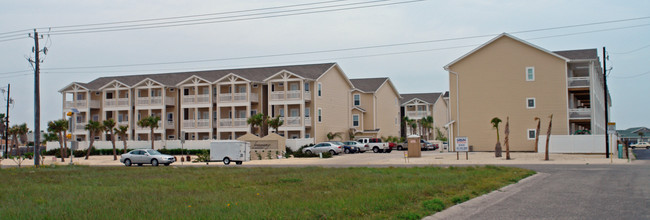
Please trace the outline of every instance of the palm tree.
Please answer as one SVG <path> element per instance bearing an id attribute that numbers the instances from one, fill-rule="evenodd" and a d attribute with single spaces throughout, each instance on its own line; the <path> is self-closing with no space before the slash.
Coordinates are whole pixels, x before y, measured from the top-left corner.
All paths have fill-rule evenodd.
<path id="1" fill-rule="evenodd" d="M 114 128 L 116 124 L 116 122 L 112 119 L 107 119 L 102 122 L 103 124 L 103 130 L 107 133 L 105 134 L 110 135 L 110 140 L 112 144 L 113 148 L 114 160 L 117 160 L 117 156 L 114 134 Z"/>
<path id="2" fill-rule="evenodd" d="M 640 131 L 636 133 L 640 136 L 640 138 L 638 142 L 642 142 L 642 140 L 643 142 L 644 132 Z"/>
<path id="3" fill-rule="evenodd" d="M 52 121 L 48 122 L 48 126 L 47 130 L 52 133 L 57 134 L 61 150 L 60 154 L 61 156 L 61 162 L 65 162 L 65 159 L 64 159 L 67 155 L 66 148 L 67 150 L 67 144 L 66 140 L 68 124 L 68 120 L 62 119 L 60 120 Z"/>
<path id="4" fill-rule="evenodd" d="M 149 127 L 150 129 L 150 135 L 151 145 L 151 149 L 154 149 L 154 129 L 158 128 L 158 124 L 161 119 L 157 116 L 149 116 L 144 118 L 143 118 L 137 122 L 137 125 L 144 128 L 145 127 Z"/>
<path id="5" fill-rule="evenodd" d="M 506 159 L 509 160 L 510 160 L 509 147 L 509 117 L 508 115 L 506 122 L 505 129 L 504 134 L 505 132 L 505 138 L 504 142 L 506 150 Z"/>
<path id="6" fill-rule="evenodd" d="M 90 141 L 85 158 L 86 161 L 89 157 L 91 150 L 91 149 L 93 146 L 95 138 L 95 136 L 100 135 L 103 130 L 103 125 L 96 121 L 90 121 L 85 125 L 84 129 L 88 131 L 89 133 L 89 137 Z"/>
<path id="7" fill-rule="evenodd" d="M 355 135 L 356 133 L 354 128 L 350 128 L 348 131 L 348 135 L 350 139 L 350 140 L 354 140 L 355 139 Z"/>
<path id="8" fill-rule="evenodd" d="M 425 123 L 426 135 L 427 139 L 433 139 L 429 136 L 432 132 L 432 131 L 434 124 L 434 120 L 432 116 L 428 116 L 424 118 Z"/>
<path id="9" fill-rule="evenodd" d="M 278 128 L 283 125 L 283 121 L 281 120 L 279 116 L 277 116 L 274 118 L 267 119 L 267 122 L 270 127 L 274 129 L 276 134 L 278 133 Z"/>
<path id="10" fill-rule="evenodd" d="M 5 135 L 6 125 L 5 114 L 1 113 L 0 114 L 0 136 L 4 136 Z"/>
<path id="11" fill-rule="evenodd" d="M 119 136 L 122 139 L 124 147 L 124 152 L 122 153 L 126 153 L 127 151 L 127 142 L 128 126 L 122 125 L 121 125 L 116 128 L 114 128 L 114 134 Z"/>
<path id="12" fill-rule="evenodd" d="M 496 128 L 497 136 L 497 142 L 495 148 L 495 157 L 501 157 L 501 145 L 499 135 L 499 124 L 503 121 L 497 117 L 494 117 L 491 121 L 493 128 Z"/>
<path id="13" fill-rule="evenodd" d="M 266 119 L 262 113 L 258 113 L 258 114 L 253 115 L 247 119 L 247 125 L 248 123 L 251 127 L 251 133 L 254 134 L 257 129 L 255 128 L 259 126 L 260 127 L 265 123 Z M 261 137 L 262 135 L 261 129 L 260 130 L 260 134 L 257 135 Z"/>
<path id="14" fill-rule="evenodd" d="M 539 117 L 535 117 L 534 120 L 538 121 L 535 134 L 536 137 L 535 138 L 535 151 L 537 151 L 539 138 L 540 127 L 541 123 L 541 119 Z"/>
<path id="15" fill-rule="evenodd" d="M 12 138 L 11 145 L 10 149 L 17 148 L 18 140 L 18 125 L 15 125 L 7 129 L 8 135 L 10 135 Z"/>
<path id="16" fill-rule="evenodd" d="M 403 119 L 404 123 L 409 127 L 411 127 L 411 134 L 415 134 L 416 133 L 417 123 L 414 119 L 409 119 L 406 115 Z"/>
<path id="17" fill-rule="evenodd" d="M 552 122 L 553 115 L 552 113 L 549 117 L 549 124 L 547 134 L 546 144 L 545 155 L 545 160 L 549 161 L 549 142 L 551 134 Z"/>
<path id="18" fill-rule="evenodd" d="M 337 132 L 336 133 L 330 132 L 329 131 L 326 135 L 329 142 L 330 141 L 337 137 L 341 138 L 341 134 Z"/>

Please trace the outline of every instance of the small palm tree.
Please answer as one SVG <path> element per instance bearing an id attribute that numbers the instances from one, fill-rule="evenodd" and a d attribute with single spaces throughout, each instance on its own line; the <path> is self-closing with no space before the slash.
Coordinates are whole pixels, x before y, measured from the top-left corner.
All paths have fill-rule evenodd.
<path id="1" fill-rule="evenodd" d="M 283 120 L 281 120 L 279 116 L 277 116 L 274 118 L 267 119 L 267 123 L 270 127 L 274 129 L 276 134 L 278 134 L 278 128 L 284 124 Z"/>
<path id="2" fill-rule="evenodd" d="M 642 140 L 643 142 L 644 132 L 640 131 L 636 133 L 640 136 L 640 138 L 638 142 L 642 142 Z"/>
<path id="3" fill-rule="evenodd" d="M 59 141 L 61 151 L 60 152 L 61 158 L 61 162 L 65 162 L 65 157 L 67 157 L 67 145 L 66 138 L 68 126 L 68 121 L 64 119 L 53 121 L 48 122 L 48 126 L 47 130 L 53 134 L 57 134 L 58 138 L 58 143 Z"/>
<path id="4" fill-rule="evenodd" d="M 258 114 L 253 115 L 247 119 L 247 125 L 248 123 L 251 127 L 251 133 L 253 134 L 257 133 L 255 131 L 257 130 L 256 127 L 260 127 L 265 123 L 266 119 L 262 113 L 258 113 Z M 261 131 L 260 132 L 258 135 L 258 136 L 262 136 Z"/>
<path id="5" fill-rule="evenodd" d="M 86 161 L 88 159 L 91 152 L 91 148 L 93 147 L 95 136 L 100 135 L 103 130 L 103 126 L 99 123 L 101 122 L 94 121 L 90 121 L 85 125 L 84 129 L 88 131 L 89 133 L 90 142 L 87 151 L 85 158 Z"/>
<path id="6" fill-rule="evenodd" d="M 330 132 L 329 131 L 326 135 L 329 142 L 330 141 L 337 137 L 341 138 L 341 134 L 337 132 L 336 133 Z"/>
<path id="7" fill-rule="evenodd" d="M 541 119 L 538 117 L 536 117 L 533 119 L 537 121 L 537 125 L 535 133 L 535 151 L 537 151 L 538 147 L 539 135 L 541 123 Z"/>
<path id="8" fill-rule="evenodd" d="M 122 139 L 124 148 L 123 154 L 127 152 L 127 140 L 128 130 L 128 126 L 122 125 L 121 125 L 116 128 L 114 128 L 114 134 L 119 136 Z"/>
<path id="9" fill-rule="evenodd" d="M 0 136 L 4 136 L 5 134 L 6 127 L 6 123 L 5 114 L 1 113 L 0 114 Z"/>
<path id="10" fill-rule="evenodd" d="M 17 132 L 20 139 L 21 143 L 27 145 L 28 140 L 27 135 L 28 132 L 29 134 L 29 128 L 28 128 L 26 123 L 24 123 L 19 126 L 18 127 Z"/>
<path id="11" fill-rule="evenodd" d="M 116 124 L 116 122 L 112 119 L 107 119 L 102 122 L 103 126 L 103 129 L 109 137 L 112 144 L 113 150 L 114 160 L 117 160 L 117 156 L 114 133 L 114 128 Z"/>
<path id="12" fill-rule="evenodd" d="M 499 125 L 502 121 L 500 118 L 496 117 L 495 117 L 490 121 L 494 129 L 495 127 L 497 134 L 497 142 L 495 148 L 495 157 L 501 157 L 501 145 L 499 135 Z"/>
<path id="13" fill-rule="evenodd" d="M 432 116 L 428 116 L 423 119 L 425 123 L 424 126 L 426 132 L 425 132 L 427 140 L 428 139 L 432 139 L 429 135 L 431 134 L 434 124 L 434 120 Z"/>
<path id="14" fill-rule="evenodd" d="M 158 128 L 158 124 L 161 119 L 157 116 L 150 116 L 143 118 L 137 122 L 138 126 L 143 127 L 149 127 L 150 129 L 150 135 L 151 145 L 151 149 L 154 149 L 154 129 Z"/>
<path id="15" fill-rule="evenodd" d="M 18 125 L 15 125 L 9 128 L 8 128 L 7 132 L 9 136 L 11 136 L 12 139 L 11 144 L 11 149 L 18 147 L 17 145 L 18 143 Z"/>
<path id="16" fill-rule="evenodd" d="M 356 131 L 354 128 L 350 128 L 348 131 L 348 135 L 350 139 L 350 140 L 354 140 L 355 139 Z"/>

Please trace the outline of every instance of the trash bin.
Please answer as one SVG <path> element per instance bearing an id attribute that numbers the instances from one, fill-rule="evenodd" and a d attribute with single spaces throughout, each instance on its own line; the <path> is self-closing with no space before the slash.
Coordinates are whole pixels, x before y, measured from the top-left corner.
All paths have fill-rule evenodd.
<path id="1" fill-rule="evenodd" d="M 409 158 L 416 157 L 421 157 L 421 151 L 420 140 L 420 136 L 416 135 L 412 135 L 407 137 L 408 155 Z"/>
<path id="2" fill-rule="evenodd" d="M 621 159 L 623 158 L 623 144 L 618 144 L 618 158 Z"/>

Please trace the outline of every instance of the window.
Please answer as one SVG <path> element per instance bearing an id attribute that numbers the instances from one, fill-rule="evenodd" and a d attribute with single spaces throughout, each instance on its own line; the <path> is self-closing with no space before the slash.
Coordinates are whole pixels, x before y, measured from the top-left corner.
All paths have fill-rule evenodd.
<path id="1" fill-rule="evenodd" d="M 353 125 L 354 127 L 358 127 L 359 125 L 359 116 L 358 114 L 354 114 L 353 117 Z"/>
<path id="2" fill-rule="evenodd" d="M 257 110 L 251 110 L 251 116 L 256 115 L 257 114 Z"/>
<path id="3" fill-rule="evenodd" d="M 310 108 L 308 107 L 305 108 L 305 114 L 304 112 L 305 116 L 306 117 L 310 117 Z"/>
<path id="4" fill-rule="evenodd" d="M 322 91 L 322 84 L 320 83 L 318 83 L 318 95 L 320 98 Z"/>
<path id="5" fill-rule="evenodd" d="M 167 113 L 167 121 L 172 122 L 173 120 L 173 113 Z"/>
<path id="6" fill-rule="evenodd" d="M 318 122 L 322 122 L 322 110 L 320 107 L 318 110 Z"/>
<path id="7" fill-rule="evenodd" d="M 527 98 L 527 108 L 530 109 L 534 108 L 536 107 L 535 98 Z"/>
<path id="8" fill-rule="evenodd" d="M 289 84 L 290 88 L 289 90 L 294 91 L 299 90 L 299 83 L 291 83 Z"/>
<path id="9" fill-rule="evenodd" d="M 169 135 L 168 138 L 168 140 L 174 140 L 175 138 L 175 136 L 173 135 Z"/>
<path id="10" fill-rule="evenodd" d="M 258 84 L 254 83 L 256 84 L 253 84 L 253 88 L 258 88 Z"/>
<path id="11" fill-rule="evenodd" d="M 238 92 L 241 93 L 246 93 L 246 87 L 245 86 L 241 86 L 239 87 L 238 88 Z"/>
<path id="12" fill-rule="evenodd" d="M 528 133 L 527 131 L 528 136 L 528 140 L 534 140 L 536 137 L 536 130 L 534 129 L 528 129 Z"/>
<path id="13" fill-rule="evenodd" d="M 284 117 L 284 110 L 285 109 L 281 108 L 279 110 L 279 115 L 280 117 Z"/>
<path id="14" fill-rule="evenodd" d="M 279 82 L 278 85 L 279 87 L 283 87 L 284 86 L 284 82 Z"/>
<path id="15" fill-rule="evenodd" d="M 299 117 L 299 109 L 290 109 L 290 117 Z"/>
<path id="16" fill-rule="evenodd" d="M 533 81 L 535 80 L 534 67 L 526 67 L 526 81 Z"/>
<path id="17" fill-rule="evenodd" d="M 78 95 L 77 93 L 77 100 L 86 100 L 84 98 L 84 94 L 79 93 Z"/>
<path id="18" fill-rule="evenodd" d="M 310 84 L 308 83 L 304 83 L 304 87 L 305 91 L 310 91 Z"/>
<path id="19" fill-rule="evenodd" d="M 360 104 L 360 94 L 354 94 L 353 96 L 354 104 L 355 106 L 359 106 Z"/>
<path id="20" fill-rule="evenodd" d="M 306 133 L 308 134 L 305 134 L 305 138 L 310 138 L 310 134 Z"/>

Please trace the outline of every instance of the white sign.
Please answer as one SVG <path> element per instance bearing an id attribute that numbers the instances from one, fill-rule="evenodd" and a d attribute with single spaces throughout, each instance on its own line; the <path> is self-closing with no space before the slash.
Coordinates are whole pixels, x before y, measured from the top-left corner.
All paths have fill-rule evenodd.
<path id="1" fill-rule="evenodd" d="M 467 152 L 469 151 L 468 138 L 469 137 L 456 137 L 455 140 L 455 151 L 460 152 Z"/>
<path id="2" fill-rule="evenodd" d="M 616 132 L 616 123 L 610 122 L 609 122 L 607 126 L 607 133 L 610 134 L 615 134 Z"/>

